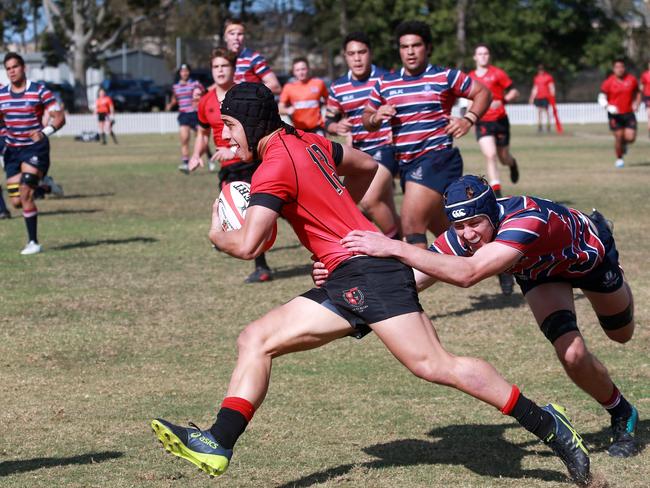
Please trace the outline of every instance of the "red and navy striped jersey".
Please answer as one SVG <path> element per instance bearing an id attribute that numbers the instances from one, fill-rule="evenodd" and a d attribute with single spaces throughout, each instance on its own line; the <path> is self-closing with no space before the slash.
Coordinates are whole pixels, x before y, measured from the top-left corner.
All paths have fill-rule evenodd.
<path id="1" fill-rule="evenodd" d="M 352 125 L 351 133 L 354 148 L 364 151 L 369 151 L 392 142 L 392 132 L 388 122 L 383 122 L 378 131 L 369 133 L 364 127 L 362 121 L 362 113 L 371 92 L 376 83 L 387 71 L 372 65 L 369 77 L 364 80 L 355 80 L 350 72 L 334 81 L 330 87 L 327 109 L 333 113 L 338 113 L 347 118 Z"/>
<path id="2" fill-rule="evenodd" d="M 428 65 L 424 72 L 416 76 L 405 75 L 403 67 L 399 72 L 386 74 L 376 82 L 368 101 L 368 105 L 376 109 L 385 104 L 392 104 L 398 113 L 390 120 L 396 157 L 401 163 L 406 163 L 430 151 L 449 148 L 452 144 L 452 136 L 445 134 L 444 129 L 448 124 L 452 106 L 458 97 L 468 97 L 472 87 L 472 80 L 459 70 L 432 65 Z"/>
<path id="3" fill-rule="evenodd" d="M 524 196 L 514 196 L 507 198 L 499 199 L 500 215 L 494 241 L 516 249 L 522 254 L 522 258 L 508 271 L 522 279 L 535 279 L 553 276 L 573 278 L 585 275 L 601 263 L 605 254 L 604 245 L 590 225 L 588 217 L 577 210 L 540 198 Z M 436 239 L 429 249 L 438 253 L 461 256 L 471 256 L 471 250 L 464 245 L 452 227 Z"/>
<path id="4" fill-rule="evenodd" d="M 42 119 L 45 110 L 56 105 L 56 100 L 51 92 L 42 84 L 27 80 L 25 90 L 21 93 L 13 93 L 9 85 L 0 88 L 0 113 L 6 127 L 6 145 L 11 146 L 27 146 L 35 143 L 28 134 L 43 128 Z"/>
<path id="5" fill-rule="evenodd" d="M 178 105 L 179 112 L 184 113 L 196 112 L 196 107 L 194 103 L 193 94 L 194 89 L 199 88 L 203 94 L 204 89 L 200 82 L 189 79 L 186 82 L 180 81 L 174 84 L 172 89 Z"/>
<path id="6" fill-rule="evenodd" d="M 237 57 L 234 81 L 238 84 L 246 81 L 247 82 L 261 83 L 264 75 L 271 71 L 264 57 L 259 53 L 249 48 L 244 48 Z"/>

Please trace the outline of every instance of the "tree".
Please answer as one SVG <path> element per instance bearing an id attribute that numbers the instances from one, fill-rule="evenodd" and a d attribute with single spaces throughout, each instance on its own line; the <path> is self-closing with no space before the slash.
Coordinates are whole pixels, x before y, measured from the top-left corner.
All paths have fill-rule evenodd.
<path id="1" fill-rule="evenodd" d="M 163 18 L 174 2 L 173 0 L 126 0 L 121 3 L 115 0 L 43 0 L 43 4 L 47 27 L 48 46 L 55 51 L 64 54 L 68 62 L 72 66 L 75 85 L 75 98 L 78 106 L 87 106 L 85 73 L 90 63 L 99 55 L 117 44 L 128 29 L 140 23 L 155 17 Z"/>

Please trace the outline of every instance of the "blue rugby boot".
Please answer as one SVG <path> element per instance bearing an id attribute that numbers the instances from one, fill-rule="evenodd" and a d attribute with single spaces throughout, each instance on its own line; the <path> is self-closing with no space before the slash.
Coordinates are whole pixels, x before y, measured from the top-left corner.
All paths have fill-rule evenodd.
<path id="1" fill-rule="evenodd" d="M 620 417 L 612 417 L 611 421 L 612 433 L 611 444 L 607 451 L 610 456 L 619 457 L 629 457 L 634 456 L 640 452 L 639 446 L 635 436 L 635 432 L 638 421 L 638 412 L 636 408 L 632 406 L 632 413 L 628 418 Z"/>
<path id="2" fill-rule="evenodd" d="M 542 408 L 554 418 L 556 427 L 554 432 L 544 439 L 544 443 L 550 447 L 566 466 L 569 472 L 570 479 L 580 485 L 585 485 L 589 483 L 591 478 L 590 473 L 590 463 L 589 454 L 587 449 L 580 434 L 575 430 L 567 416 L 564 408 L 555 404 L 549 404 Z"/>
<path id="3" fill-rule="evenodd" d="M 168 452 L 192 463 L 211 476 L 219 476 L 226 471 L 233 453 L 232 449 L 226 449 L 220 446 L 209 431 L 203 431 L 190 422 L 191 427 L 181 427 L 162 419 L 154 419 L 151 423 L 151 427 L 161 443 Z"/>

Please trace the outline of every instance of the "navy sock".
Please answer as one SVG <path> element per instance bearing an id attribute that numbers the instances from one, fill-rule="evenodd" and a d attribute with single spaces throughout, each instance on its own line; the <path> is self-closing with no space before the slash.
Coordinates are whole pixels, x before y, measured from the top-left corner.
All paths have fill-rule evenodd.
<path id="1" fill-rule="evenodd" d="M 628 418 L 632 413 L 632 406 L 625 398 L 614 384 L 614 390 L 609 400 L 601 405 L 603 406 L 613 418 Z"/>
<path id="2" fill-rule="evenodd" d="M 519 394 L 519 396 L 509 415 L 513 417 L 527 430 L 532 433 L 541 440 L 545 440 L 555 430 L 555 422 L 551 414 L 543 410 L 536 404 L 532 401 L 526 398 L 523 394 Z"/>
<path id="3" fill-rule="evenodd" d="M 219 445 L 227 449 L 232 449 L 238 439 L 245 430 L 248 423 L 244 415 L 237 411 L 229 408 L 222 407 L 219 411 L 215 422 L 210 429 L 210 433 L 212 434 Z"/>
<path id="4" fill-rule="evenodd" d="M 23 214 L 28 234 L 28 240 L 38 243 L 37 234 L 37 219 L 38 213 L 36 209 L 31 212 L 23 212 Z"/>
<path id="5" fill-rule="evenodd" d="M 267 268 L 268 270 L 268 266 L 265 258 L 265 254 L 264 253 L 255 258 L 255 267 L 258 268 Z"/>

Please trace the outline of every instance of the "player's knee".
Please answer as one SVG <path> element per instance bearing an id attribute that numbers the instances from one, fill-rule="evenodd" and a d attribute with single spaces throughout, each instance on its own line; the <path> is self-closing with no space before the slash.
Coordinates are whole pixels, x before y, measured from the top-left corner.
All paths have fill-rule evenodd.
<path id="1" fill-rule="evenodd" d="M 567 371 L 579 371 L 583 369 L 586 364 L 590 361 L 591 354 L 586 347 L 585 342 L 581 339 L 572 342 L 570 346 L 564 351 L 560 358 L 563 365 Z"/>
<path id="2" fill-rule="evenodd" d="M 632 337 L 634 330 L 634 324 L 633 303 L 631 302 L 623 311 L 612 315 L 605 315 L 597 314 L 598 319 L 601 326 L 609 337 L 613 340 L 622 343 L 628 342 Z"/>
<path id="3" fill-rule="evenodd" d="M 265 354 L 265 337 L 261 327 L 258 322 L 254 322 L 248 325 L 239 335 L 237 341 L 237 345 L 239 354 Z"/>
<path id="4" fill-rule="evenodd" d="M 455 383 L 452 374 L 452 368 L 444 366 L 441 361 L 435 360 L 432 358 L 426 358 L 415 362 L 409 366 L 410 371 L 417 377 L 429 382 L 447 386 L 453 386 Z"/>
<path id="5" fill-rule="evenodd" d="M 40 179 L 38 175 L 30 173 L 21 173 L 20 184 L 24 185 L 32 190 L 38 188 Z"/>
<path id="6" fill-rule="evenodd" d="M 574 331 L 579 331 L 577 324 L 576 316 L 574 312 L 569 310 L 559 310 L 552 313 L 544 319 L 540 327 L 541 331 L 552 344 L 559 338 L 567 333 Z"/>

